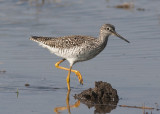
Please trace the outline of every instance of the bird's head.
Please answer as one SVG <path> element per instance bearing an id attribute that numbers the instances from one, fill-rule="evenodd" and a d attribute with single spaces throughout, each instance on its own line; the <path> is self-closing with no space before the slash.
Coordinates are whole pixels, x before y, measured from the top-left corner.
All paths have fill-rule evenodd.
<path id="1" fill-rule="evenodd" d="M 120 35 L 115 31 L 115 27 L 113 25 L 109 24 L 106 24 L 102 25 L 102 26 L 100 30 L 100 33 L 103 34 L 103 35 L 108 37 L 110 35 L 114 35 L 129 43 L 130 43 L 130 42 Z"/>

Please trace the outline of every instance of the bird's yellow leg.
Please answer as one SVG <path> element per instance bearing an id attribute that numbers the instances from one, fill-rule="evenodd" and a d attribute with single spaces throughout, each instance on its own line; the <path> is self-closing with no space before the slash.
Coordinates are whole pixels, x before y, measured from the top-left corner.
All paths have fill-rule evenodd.
<path id="1" fill-rule="evenodd" d="M 71 72 L 74 72 L 77 76 L 79 80 L 80 84 L 84 85 L 83 84 L 83 79 L 79 71 L 71 69 Z M 67 59 L 63 59 L 59 61 L 55 64 L 55 67 L 61 69 L 69 71 L 70 69 L 60 66 L 58 65 Z"/>
<path id="2" fill-rule="evenodd" d="M 70 68 L 68 72 L 67 78 L 66 79 L 67 83 L 68 91 L 70 91 L 70 75 L 72 66 L 70 66 Z"/>

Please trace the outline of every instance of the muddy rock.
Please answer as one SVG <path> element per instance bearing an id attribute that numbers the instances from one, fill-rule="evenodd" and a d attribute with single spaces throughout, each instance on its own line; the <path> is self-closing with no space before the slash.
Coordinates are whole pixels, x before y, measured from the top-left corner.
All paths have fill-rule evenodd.
<path id="1" fill-rule="evenodd" d="M 90 88 L 87 90 L 85 90 L 79 94 L 75 94 L 74 98 L 80 100 L 80 102 L 85 104 L 90 108 L 94 106 L 95 108 L 95 112 L 102 113 L 107 113 L 116 108 L 117 102 L 118 104 L 119 98 L 117 92 L 117 90 L 112 88 L 111 84 L 110 84 L 106 82 L 98 81 L 99 82 L 95 82 L 95 88 Z"/>

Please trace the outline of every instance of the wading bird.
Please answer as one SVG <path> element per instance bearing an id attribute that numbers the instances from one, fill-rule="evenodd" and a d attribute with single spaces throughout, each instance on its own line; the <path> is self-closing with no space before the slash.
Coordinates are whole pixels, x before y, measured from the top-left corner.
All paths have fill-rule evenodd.
<path id="1" fill-rule="evenodd" d="M 81 75 L 79 71 L 75 70 L 72 69 L 72 67 L 75 63 L 88 60 L 93 58 L 101 52 L 106 46 L 110 35 L 114 35 L 129 43 L 129 41 L 124 38 L 117 33 L 114 26 L 110 24 L 105 24 L 101 26 L 100 31 L 99 37 L 97 38 L 90 36 L 86 36 L 76 35 L 60 37 L 51 37 L 33 36 L 29 39 L 32 40 L 38 43 L 43 47 L 49 49 L 51 53 L 53 53 L 62 58 L 63 58 L 62 60 L 58 61 L 55 65 L 55 67 L 60 69 L 67 70 L 68 72 L 67 78 L 66 78 L 68 90 L 70 90 L 70 73 L 73 72 L 76 74 L 79 80 L 80 84 L 83 84 L 83 80 Z M 70 63 L 70 68 L 66 68 L 58 65 L 61 63 L 66 60 Z"/>

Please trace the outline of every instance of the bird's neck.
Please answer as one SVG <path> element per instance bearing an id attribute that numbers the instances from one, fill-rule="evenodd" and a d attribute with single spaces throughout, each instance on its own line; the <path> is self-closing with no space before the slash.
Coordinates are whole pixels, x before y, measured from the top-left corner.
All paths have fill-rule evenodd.
<path id="1" fill-rule="evenodd" d="M 98 40 L 106 45 L 108 41 L 109 34 L 105 34 L 100 32 L 100 34 Z"/>
<path id="2" fill-rule="evenodd" d="M 106 47 L 108 40 L 109 35 L 108 34 L 104 34 L 100 33 L 99 38 L 97 39 L 100 43 L 101 50 L 102 50 Z"/>

